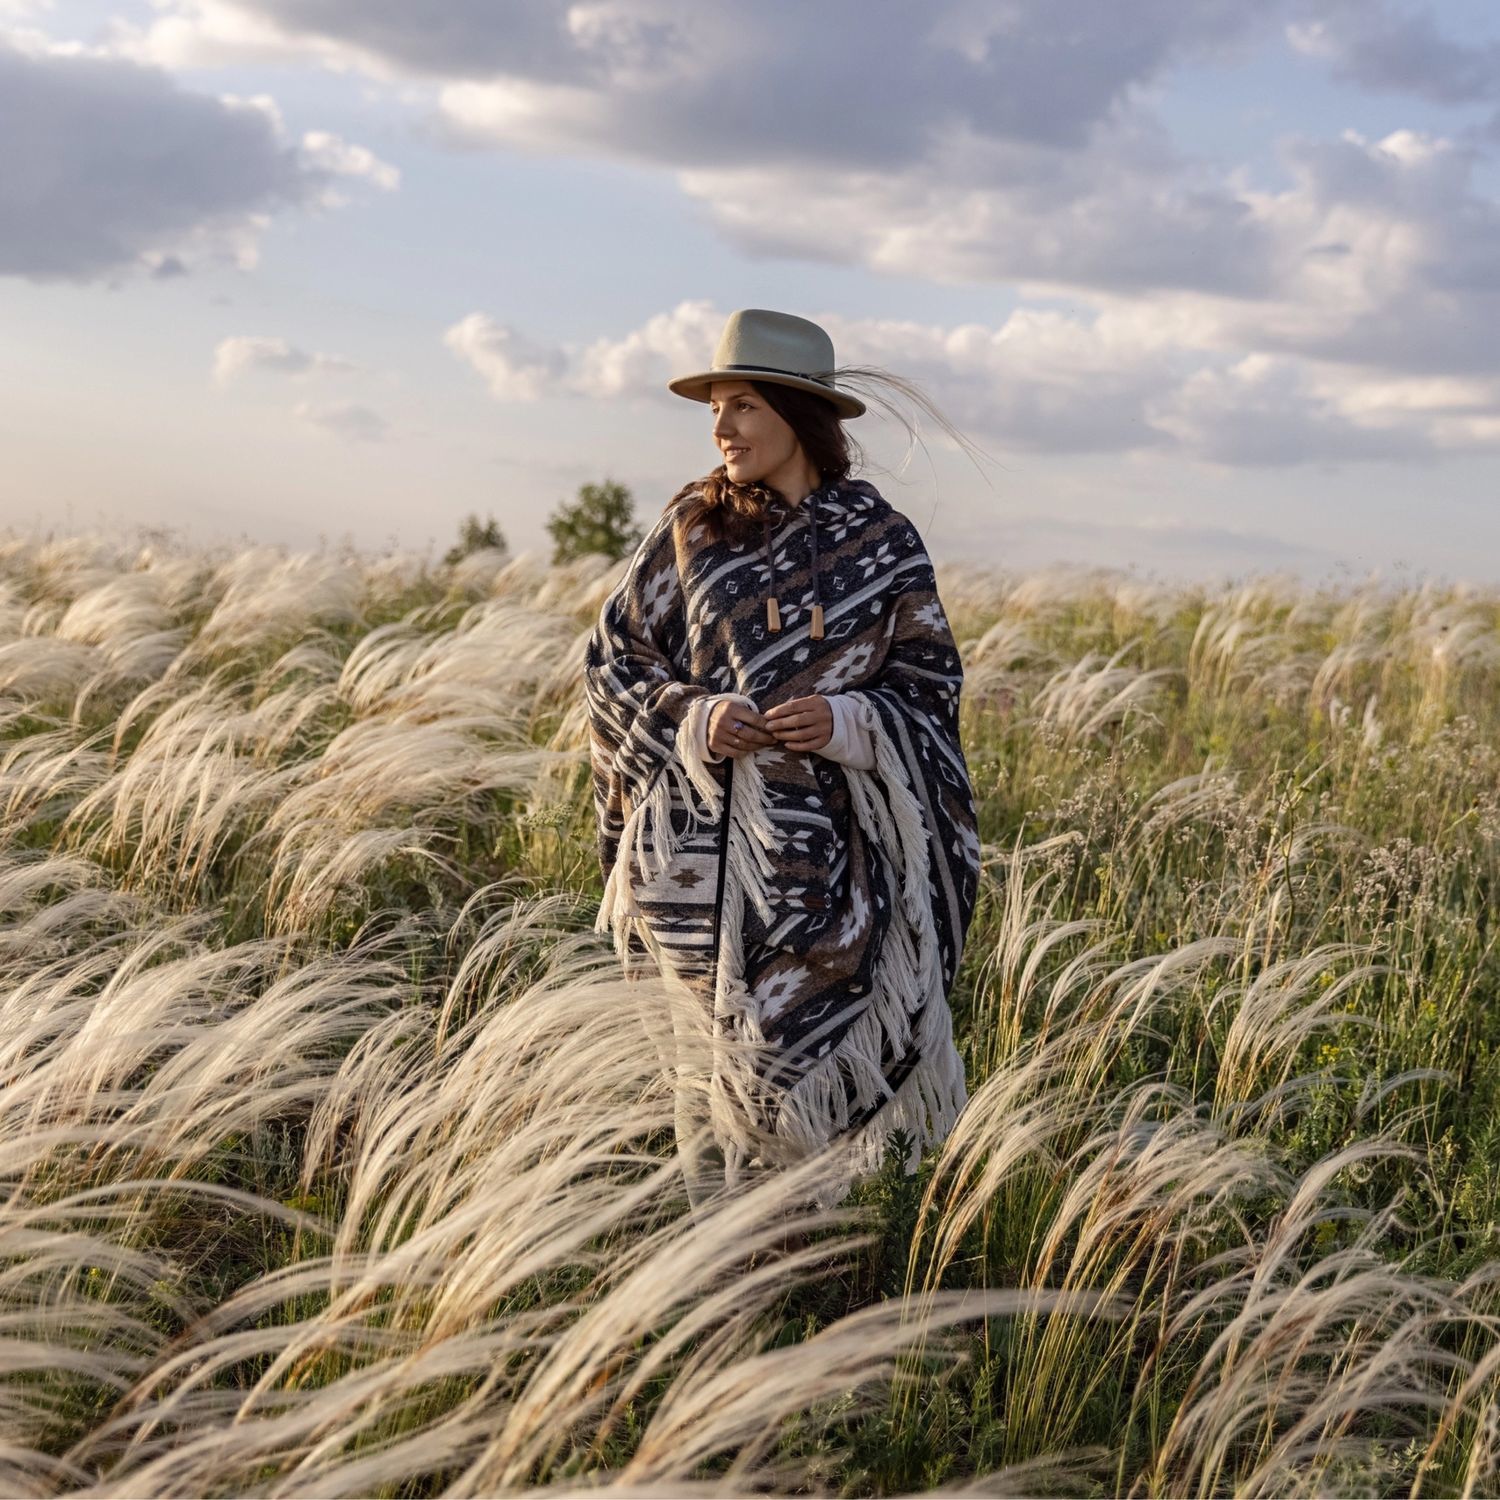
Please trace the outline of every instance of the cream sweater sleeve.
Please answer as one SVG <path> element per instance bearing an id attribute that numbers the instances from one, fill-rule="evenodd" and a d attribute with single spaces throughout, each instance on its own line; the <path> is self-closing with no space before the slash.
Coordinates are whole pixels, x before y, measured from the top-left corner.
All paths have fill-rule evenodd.
<path id="1" fill-rule="evenodd" d="M 875 761 L 873 734 L 877 729 L 876 719 L 870 706 L 840 694 L 828 694 L 827 698 L 833 714 L 833 729 L 830 741 L 816 752 L 829 759 L 864 770 L 873 768 Z M 724 757 L 709 750 L 707 740 L 708 720 L 716 704 L 727 699 L 755 708 L 755 702 L 745 695 L 731 692 L 703 696 L 695 701 L 684 716 L 677 730 L 677 746 L 680 756 L 694 756 L 702 764 L 719 763 Z"/>
<path id="2" fill-rule="evenodd" d="M 833 729 L 830 741 L 817 752 L 825 757 L 864 771 L 873 768 L 876 760 L 873 737 L 878 728 L 873 710 L 868 703 L 856 701 L 843 694 L 828 694 L 827 698 L 833 713 Z"/>

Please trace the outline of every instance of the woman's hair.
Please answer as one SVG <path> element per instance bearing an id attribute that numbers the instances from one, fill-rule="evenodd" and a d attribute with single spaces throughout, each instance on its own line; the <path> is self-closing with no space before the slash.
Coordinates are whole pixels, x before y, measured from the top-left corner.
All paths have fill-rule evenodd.
<path id="1" fill-rule="evenodd" d="M 832 402 L 819 394 L 776 382 L 749 380 L 748 384 L 788 425 L 823 483 L 838 482 L 865 464 L 864 452 L 847 431 Z M 780 498 L 773 488 L 759 481 L 741 483 L 731 480 L 722 463 L 704 477 L 689 482 L 668 501 L 667 508 L 678 507 L 685 531 L 700 522 L 712 541 L 744 542 L 753 539 L 768 508 Z M 875 366 L 843 366 L 832 372 L 836 384 L 896 419 L 907 431 L 909 443 L 920 441 L 920 429 L 887 391 L 910 402 L 933 418 L 972 458 L 977 449 L 912 381 Z"/>

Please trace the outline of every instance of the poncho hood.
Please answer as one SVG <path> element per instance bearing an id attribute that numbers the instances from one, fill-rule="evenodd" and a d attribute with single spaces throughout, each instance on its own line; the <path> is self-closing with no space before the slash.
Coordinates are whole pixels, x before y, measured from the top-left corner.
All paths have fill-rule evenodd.
<path id="1" fill-rule="evenodd" d="M 823 635 L 821 613 L 823 604 L 819 541 L 818 505 L 820 498 L 836 498 L 841 486 L 835 482 L 826 483 L 810 493 L 795 506 L 779 500 L 771 505 L 762 517 L 763 551 L 770 577 L 768 599 L 776 602 L 768 617 L 780 628 L 780 602 L 773 550 L 773 540 L 784 523 L 795 518 L 803 518 L 808 529 L 809 567 L 811 586 L 811 606 L 816 618 L 809 633 L 817 638 Z M 873 487 L 860 480 L 844 481 L 851 493 L 861 484 L 873 501 L 884 507 L 885 502 Z"/>

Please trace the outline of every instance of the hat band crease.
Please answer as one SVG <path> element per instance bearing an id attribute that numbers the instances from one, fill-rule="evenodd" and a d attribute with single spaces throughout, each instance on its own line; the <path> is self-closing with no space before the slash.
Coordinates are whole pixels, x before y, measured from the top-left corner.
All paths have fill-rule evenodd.
<path id="1" fill-rule="evenodd" d="M 719 367 L 726 371 L 758 371 L 796 376 L 803 379 L 817 380 L 821 385 L 828 383 L 824 377 L 816 374 L 757 364 L 743 364 L 735 363 Z"/>

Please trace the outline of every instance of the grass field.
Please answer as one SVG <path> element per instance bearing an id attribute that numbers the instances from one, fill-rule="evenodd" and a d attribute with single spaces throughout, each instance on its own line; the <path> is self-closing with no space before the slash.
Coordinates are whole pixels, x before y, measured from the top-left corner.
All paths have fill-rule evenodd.
<path id="1" fill-rule="evenodd" d="M 412 559 L 141 552 L 82 539 L 0 545 L 0 1489 L 7 1494 L 479 1495 L 536 1485 L 661 1493 L 1496 1494 L 1500 1459 L 1500 594 L 1368 586 L 1324 592 L 1273 579 L 1208 592 L 1107 575 L 939 574 L 966 665 L 964 738 L 980 804 L 986 875 L 952 1005 L 973 1097 L 952 1138 L 910 1179 L 882 1172 L 832 1214 L 809 1210 L 819 1166 L 766 1179 L 701 1222 L 689 1217 L 671 1150 L 672 1089 L 657 1047 L 670 993 L 620 981 L 608 942 L 590 930 L 600 887 L 580 717 L 582 642 L 616 571 L 599 563 L 552 571 L 487 552 L 435 571 Z"/>

